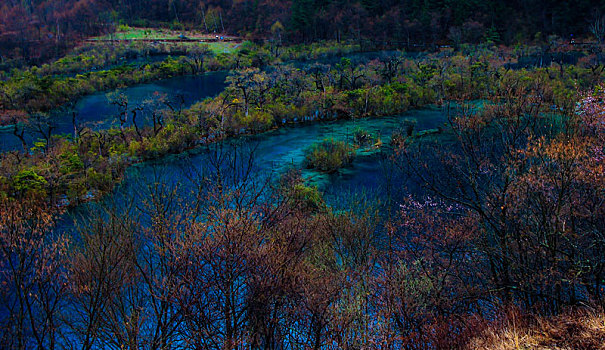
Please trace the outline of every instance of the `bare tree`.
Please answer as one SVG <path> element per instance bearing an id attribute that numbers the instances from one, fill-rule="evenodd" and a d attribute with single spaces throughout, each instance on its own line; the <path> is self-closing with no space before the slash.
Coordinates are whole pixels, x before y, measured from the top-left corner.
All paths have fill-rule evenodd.
<path id="1" fill-rule="evenodd" d="M 64 306 L 66 290 L 66 277 L 62 265 L 69 243 L 65 236 L 51 234 L 57 214 L 43 201 L 28 195 L 20 200 L 5 198 L 0 199 L 0 347 L 8 349 L 25 349 L 34 347 L 41 349 L 55 349 L 62 330 L 61 315 Z"/>
<path id="2" fill-rule="evenodd" d="M 100 346 L 118 348 L 126 343 L 131 349 L 138 347 L 138 336 L 141 324 L 140 303 L 138 291 L 140 281 L 137 277 L 135 266 L 136 252 L 134 233 L 137 228 L 137 219 L 127 211 L 120 213 L 116 208 L 99 209 L 77 225 L 81 238 L 81 243 L 73 250 L 69 265 L 71 293 L 73 297 L 73 307 L 68 319 L 70 330 L 82 349 L 92 349 Z"/>
<path id="3" fill-rule="evenodd" d="M 190 67 L 193 74 L 199 74 L 204 72 L 204 63 L 207 58 L 212 57 L 212 52 L 207 45 L 199 45 L 201 46 L 196 46 L 187 52 L 186 60 Z"/>
<path id="4" fill-rule="evenodd" d="M 589 25 L 590 32 L 594 35 L 598 43 L 601 44 L 605 35 L 605 16 L 600 11 L 596 10 L 593 14 L 592 18 Z"/>
<path id="5" fill-rule="evenodd" d="M 52 134 L 54 129 L 56 129 L 56 126 L 52 119 L 48 114 L 42 113 L 35 113 L 30 116 L 27 126 L 35 133 L 41 136 L 45 143 L 44 148 L 46 150 L 50 149 L 52 140 Z"/>

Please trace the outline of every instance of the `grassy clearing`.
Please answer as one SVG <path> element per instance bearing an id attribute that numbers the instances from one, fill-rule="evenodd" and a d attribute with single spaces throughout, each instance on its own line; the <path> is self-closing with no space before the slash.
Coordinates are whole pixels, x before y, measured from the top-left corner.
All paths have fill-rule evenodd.
<path id="1" fill-rule="evenodd" d="M 170 47 L 174 49 L 182 48 L 183 49 L 187 48 L 198 47 L 201 45 L 207 45 L 210 50 L 215 54 L 225 53 L 230 54 L 237 52 L 240 47 L 241 47 L 242 43 L 232 42 L 189 42 L 168 42 L 164 43 L 165 47 Z M 144 41 L 140 41 L 132 40 L 131 44 L 137 43 L 137 48 L 142 49 L 146 47 L 156 47 L 155 43 Z M 94 46 L 99 45 L 106 45 L 106 41 L 89 41 L 84 44 L 87 45 Z M 87 46 L 82 46 L 83 49 Z"/>
<path id="2" fill-rule="evenodd" d="M 182 39 L 181 35 L 182 35 L 189 39 L 196 39 L 200 40 L 205 39 L 213 39 L 217 35 L 207 34 L 195 30 L 191 31 L 183 30 L 185 31 L 167 29 L 165 28 L 145 28 L 124 26 L 120 26 L 115 33 L 93 38 L 94 39 L 105 40 L 109 39 L 130 40 L 171 40 Z M 224 37 L 226 38 L 233 39 L 233 37 Z"/>
<path id="3" fill-rule="evenodd" d="M 238 48 L 241 44 L 230 42 L 209 42 L 207 44 L 211 51 L 212 50 L 215 54 L 222 53 L 234 53 Z"/>
<path id="4" fill-rule="evenodd" d="M 181 33 L 166 29 L 140 28 L 123 26 L 115 33 L 106 35 L 94 38 L 92 39 L 99 39 L 103 40 L 110 39 L 131 40 L 135 40 L 146 39 L 155 40 L 178 39 Z M 182 33 L 187 36 L 188 33 Z"/>
<path id="5" fill-rule="evenodd" d="M 207 42 L 203 43 L 195 42 L 180 42 L 178 43 L 174 43 L 181 47 L 185 48 L 198 46 L 203 45 L 207 45 L 210 50 L 215 54 L 224 53 L 228 53 L 228 54 L 236 52 L 241 45 L 241 43 L 229 42 Z"/>
<path id="6" fill-rule="evenodd" d="M 178 31 L 167 29 L 143 28 L 123 26 L 115 33 L 92 38 L 92 44 L 96 40 L 110 40 L 110 39 L 138 41 L 144 43 L 148 40 L 155 40 L 159 41 L 166 40 L 174 40 L 183 39 L 182 34 L 186 39 L 199 40 L 215 39 L 215 35 L 210 35 L 195 31 Z M 218 42 L 204 42 L 214 54 L 226 53 L 229 54 L 236 52 L 241 43 L 230 41 L 228 42 L 220 41 Z M 184 41 L 176 43 L 181 47 L 198 46 L 201 42 L 193 41 Z M 224 37 L 230 39 L 234 39 L 234 37 Z"/>

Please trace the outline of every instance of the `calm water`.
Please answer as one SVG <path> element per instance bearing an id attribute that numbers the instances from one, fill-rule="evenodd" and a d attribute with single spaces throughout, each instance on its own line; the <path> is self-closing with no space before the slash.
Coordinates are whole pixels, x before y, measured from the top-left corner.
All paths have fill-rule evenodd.
<path id="1" fill-rule="evenodd" d="M 446 119 L 446 113 L 439 107 L 430 107 L 420 110 L 411 111 L 402 115 L 354 120 L 344 120 L 325 122 L 316 122 L 285 127 L 258 135 L 242 137 L 225 141 L 221 143 L 224 153 L 232 152 L 236 149 L 240 149 L 239 157 L 245 164 L 245 158 L 249 153 L 253 153 L 253 169 L 251 178 L 259 183 L 276 182 L 282 174 L 292 167 L 303 168 L 304 154 L 305 149 L 314 143 L 329 138 L 351 141 L 354 129 L 360 128 L 380 137 L 384 145 L 380 150 L 360 150 L 353 163 L 333 174 L 324 174 L 308 169 L 302 169 L 302 176 L 321 190 L 327 203 L 336 208 L 348 207 L 353 197 L 369 199 L 373 202 L 386 196 L 389 185 L 396 189 L 392 194 L 397 199 L 407 192 L 405 181 L 386 158 L 392 153 L 389 144 L 391 133 L 401 127 L 404 119 L 413 119 L 417 121 L 416 130 L 424 130 L 442 126 Z M 126 204 L 139 206 L 148 193 L 148 186 L 154 183 L 162 183 L 169 187 L 178 186 L 178 194 L 187 201 L 196 189 L 192 179 L 209 174 L 209 166 L 215 158 L 216 144 L 210 147 L 203 146 L 181 154 L 167 156 L 159 160 L 137 164 L 128 169 L 123 182 L 109 195 L 101 201 L 121 205 Z M 75 220 L 84 217 L 97 203 L 88 203 L 72 210 L 59 224 L 59 231 L 72 231 Z M 392 208 L 396 203 L 385 204 Z"/>
<path id="2" fill-rule="evenodd" d="M 392 132 L 400 127 L 405 119 L 416 119 L 418 130 L 438 127 L 445 122 L 445 114 L 441 108 L 434 107 L 410 112 L 402 115 L 368 119 L 324 122 L 285 127 L 281 129 L 259 135 L 229 140 L 217 145 L 222 145 L 227 152 L 237 148 L 254 150 L 254 168 L 253 179 L 260 181 L 267 179 L 275 180 L 291 166 L 301 167 L 304 149 L 313 143 L 328 138 L 345 140 L 350 138 L 354 129 L 361 128 L 380 136 L 386 145 Z M 146 192 L 144 188 L 154 183 L 162 183 L 169 186 L 178 185 L 179 194 L 187 199 L 188 193 L 193 189 L 189 178 L 203 173 L 208 164 L 212 162 L 212 149 L 204 146 L 194 150 L 177 155 L 173 155 L 154 162 L 147 162 L 133 166 L 128 170 L 124 181 L 106 200 L 122 204 L 127 202 L 129 207 L 139 207 Z M 371 195 L 382 195 L 384 182 L 382 152 L 364 152 L 359 155 L 350 166 L 335 174 L 327 176 L 311 171 L 304 171 L 304 176 L 321 188 L 329 204 L 336 207 L 346 207 L 350 202 L 351 197 L 341 200 L 342 195 L 351 189 L 357 192 L 365 191 Z M 69 232 L 74 228 L 74 219 L 86 218 L 91 208 L 96 203 L 79 206 L 59 223 L 58 231 Z M 149 218 L 142 214 L 136 218 L 144 223 Z M 386 147 L 383 152 L 390 153 Z M 73 236 L 76 241 L 78 234 Z"/>
<path id="3" fill-rule="evenodd" d="M 330 204 L 338 204 L 344 194 L 362 191 L 375 195 L 380 195 L 385 191 L 386 178 L 391 170 L 385 158 L 392 152 L 388 146 L 391 134 L 400 127 L 405 119 L 413 119 L 417 121 L 416 130 L 423 130 L 442 126 L 446 119 L 445 114 L 441 108 L 432 107 L 419 110 L 411 111 L 403 115 L 374 118 L 320 122 L 290 126 L 258 135 L 223 142 L 225 152 L 231 152 L 236 148 L 241 149 L 244 156 L 252 152 L 254 158 L 253 177 L 259 181 L 269 180 L 274 182 L 291 167 L 303 168 L 304 151 L 314 143 L 329 138 L 351 141 L 354 129 L 361 128 L 380 138 L 385 145 L 379 150 L 360 149 L 352 164 L 332 174 L 325 174 L 307 169 L 302 170 L 303 177 L 324 192 Z M 178 185 L 182 193 L 186 193 L 193 189 L 189 178 L 205 172 L 207 165 L 212 162 L 214 147 L 202 147 L 182 154 L 169 156 L 157 161 L 138 164 L 128 170 L 124 181 L 115 191 L 113 198 L 135 198 L 142 193 L 141 186 L 158 181 L 172 185 Z"/>
<path id="4" fill-rule="evenodd" d="M 218 95 L 225 87 L 226 72 L 214 72 L 199 76 L 183 76 L 130 87 L 118 91 L 128 96 L 129 106 L 133 107 L 152 96 L 155 92 L 167 94 L 168 99 L 174 100 L 179 96 L 183 97 L 183 108 L 187 107 L 201 99 Z M 117 108 L 109 103 L 106 93 L 98 93 L 81 98 L 75 105 L 77 124 L 88 126 L 94 129 L 101 129 L 116 125 Z M 72 115 L 71 111 L 58 111 L 53 113 L 51 121 L 54 127 L 53 134 L 69 134 L 73 133 Z M 0 151 L 21 149 L 21 143 L 12 133 L 12 129 L 8 130 L 0 130 Z M 34 133 L 29 133 L 27 140 L 29 144 L 39 136 Z"/>

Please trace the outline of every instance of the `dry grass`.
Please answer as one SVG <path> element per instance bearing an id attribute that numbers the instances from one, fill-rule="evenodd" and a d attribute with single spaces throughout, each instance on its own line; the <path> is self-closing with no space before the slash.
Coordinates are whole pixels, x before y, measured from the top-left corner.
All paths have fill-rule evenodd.
<path id="1" fill-rule="evenodd" d="M 467 345 L 466 349 L 500 350 L 605 350 L 605 312 L 600 312 L 583 310 L 571 312 L 560 316 L 550 318 L 534 317 L 521 317 L 517 314 L 512 314 L 498 326 L 489 327 L 479 336 L 475 338 Z"/>

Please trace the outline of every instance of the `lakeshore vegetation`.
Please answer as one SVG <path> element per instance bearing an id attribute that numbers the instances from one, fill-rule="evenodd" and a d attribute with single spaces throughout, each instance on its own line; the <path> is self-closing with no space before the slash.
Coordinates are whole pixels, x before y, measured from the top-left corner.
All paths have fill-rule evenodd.
<path id="1" fill-rule="evenodd" d="M 64 0 L 60 1 L 8 1 L 0 10 L 0 134 L 15 140 L 19 147 L 0 152 L 0 349 L 484 349 L 600 349 L 605 342 L 605 104 L 602 4 L 580 1 L 573 10 L 557 3 L 528 2 L 518 8 L 493 2 L 341 1 L 237 2 Z M 169 78 L 204 75 L 210 72 L 225 72 L 223 91 L 185 106 L 182 96 L 157 91 L 135 102 L 122 89 Z M 277 141 L 280 134 L 351 121 L 345 134 L 314 135 L 290 162 L 267 159 L 287 148 Z M 102 126 L 76 113 L 76 101 L 84 96 L 103 93 L 114 112 Z M 72 132 L 57 133 L 57 115 L 71 116 Z M 440 110 L 443 117 L 424 128 L 422 111 Z M 391 117 L 386 135 L 367 127 Z M 352 178 L 357 187 L 346 193 L 338 184 Z M 257 138 L 276 152 L 259 151 L 251 140 Z M 569 40 L 565 27 L 578 31 Z"/>

